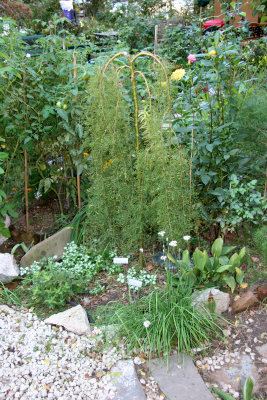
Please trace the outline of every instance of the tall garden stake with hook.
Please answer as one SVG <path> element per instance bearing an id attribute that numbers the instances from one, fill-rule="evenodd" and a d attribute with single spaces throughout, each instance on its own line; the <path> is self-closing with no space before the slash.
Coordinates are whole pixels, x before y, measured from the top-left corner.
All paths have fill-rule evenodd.
<path id="1" fill-rule="evenodd" d="M 79 211 L 81 208 L 81 199 L 80 182 L 80 177 L 78 169 L 78 165 L 77 167 L 77 189 L 78 203 Z M 76 53 L 73 53 L 73 61 L 74 73 L 73 71 L 74 79 L 74 84 L 77 84 L 77 70 L 76 66 L 77 64 Z M 77 103 L 78 99 L 76 94 L 75 99 L 75 103 Z"/>
<path id="2" fill-rule="evenodd" d="M 25 203 L 26 223 L 26 231 L 28 234 L 29 230 L 29 214 L 28 195 L 28 173 L 27 158 L 28 160 L 26 146 L 25 144 L 24 151 L 24 180 L 25 186 L 24 184 L 25 196 Z M 24 105 L 26 105 L 26 97 L 27 99 L 26 92 L 26 73 L 25 64 L 23 67 L 23 83 L 24 93 L 23 95 Z M 27 118 L 26 113 L 25 111 L 24 118 L 25 123 L 26 125 L 26 120 Z M 24 130 L 26 130 L 26 126 L 24 126 Z"/>

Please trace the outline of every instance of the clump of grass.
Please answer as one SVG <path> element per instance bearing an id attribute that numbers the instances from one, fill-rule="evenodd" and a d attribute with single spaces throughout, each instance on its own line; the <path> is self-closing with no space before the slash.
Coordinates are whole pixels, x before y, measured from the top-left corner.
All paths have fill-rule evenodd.
<path id="1" fill-rule="evenodd" d="M 258 251 L 262 257 L 263 259 L 264 264 L 267 264 L 267 226 L 262 226 L 255 231 L 253 235 L 253 241 Z"/>
<path id="2" fill-rule="evenodd" d="M 21 301 L 14 291 L 9 290 L 3 283 L 4 282 L 0 281 L 0 304 L 4 304 L 5 303 L 11 305 L 21 305 Z"/>
<path id="3" fill-rule="evenodd" d="M 111 312 L 109 323 L 118 324 L 120 325 L 119 335 L 125 339 L 129 353 L 134 352 L 137 348 L 144 353 L 149 355 L 149 358 L 162 355 L 168 359 L 173 349 L 188 354 L 192 354 L 192 349 L 205 345 L 216 337 L 221 337 L 222 328 L 220 322 L 222 322 L 223 318 L 209 311 L 201 312 L 192 305 L 191 294 L 192 290 L 190 286 L 185 285 L 180 279 L 177 286 L 177 277 L 175 277 L 175 286 L 173 283 L 174 276 L 168 272 L 166 286 L 160 290 L 155 290 L 148 295 L 133 303 L 114 308 Z"/>

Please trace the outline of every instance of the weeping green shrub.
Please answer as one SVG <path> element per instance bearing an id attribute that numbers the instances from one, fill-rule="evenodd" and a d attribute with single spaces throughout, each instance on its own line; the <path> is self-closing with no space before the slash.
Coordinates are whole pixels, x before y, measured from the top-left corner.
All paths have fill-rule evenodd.
<path id="1" fill-rule="evenodd" d="M 165 96 L 158 90 L 152 95 L 153 101 L 153 115 L 152 119 L 148 101 L 142 102 L 142 109 L 138 110 L 131 99 L 131 94 L 121 87 L 117 72 L 112 68 L 104 74 L 100 72 L 91 79 L 88 90 L 91 95 L 87 112 L 86 130 L 87 138 L 86 148 L 90 147 L 90 176 L 91 186 L 88 193 L 89 197 L 88 216 L 88 234 L 92 237 L 98 237 L 104 246 L 111 243 L 122 251 L 133 251 L 150 243 L 159 230 L 165 230 L 170 238 L 178 240 L 185 234 L 189 232 L 191 227 L 191 193 L 189 181 L 189 163 L 179 146 L 171 144 L 170 131 L 165 129 L 163 122 L 168 107 Z M 142 120 L 138 132 L 135 126 Z M 157 99 L 157 92 L 161 95 Z M 137 112 L 140 116 L 137 121 Z"/>

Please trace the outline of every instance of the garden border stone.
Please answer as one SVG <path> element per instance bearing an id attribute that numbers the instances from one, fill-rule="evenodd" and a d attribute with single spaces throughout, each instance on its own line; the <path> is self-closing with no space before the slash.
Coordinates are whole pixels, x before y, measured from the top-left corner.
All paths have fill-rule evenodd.
<path id="1" fill-rule="evenodd" d="M 30 267 L 34 261 L 40 261 L 43 257 L 47 258 L 57 256 L 57 261 L 61 258 L 65 248 L 70 240 L 71 231 L 72 227 L 66 227 L 53 235 L 32 247 L 22 258 L 20 264 L 23 267 Z"/>
<path id="2" fill-rule="evenodd" d="M 188 356 L 184 354 L 179 354 L 179 364 L 177 355 L 169 357 L 168 366 L 165 360 L 161 359 L 152 359 L 149 366 L 150 367 L 152 375 L 158 384 L 162 392 L 164 393 L 168 400 L 214 400 L 214 398 L 203 381 L 194 364 Z"/>

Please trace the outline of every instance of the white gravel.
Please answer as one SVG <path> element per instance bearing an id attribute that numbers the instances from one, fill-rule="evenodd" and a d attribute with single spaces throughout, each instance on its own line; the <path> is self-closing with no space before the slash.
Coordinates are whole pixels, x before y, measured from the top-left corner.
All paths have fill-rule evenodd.
<path id="1" fill-rule="evenodd" d="M 116 392 L 108 372 L 116 362 L 124 357 L 123 349 L 112 347 L 104 349 L 101 341 L 102 337 L 98 335 L 93 338 L 86 336 L 79 336 L 59 328 L 46 325 L 28 310 L 18 311 L 2 305 L 0 309 L 0 399 L 11 400 L 9 399 L 32 400 L 42 399 L 81 400 L 107 400 L 116 399 Z"/>

